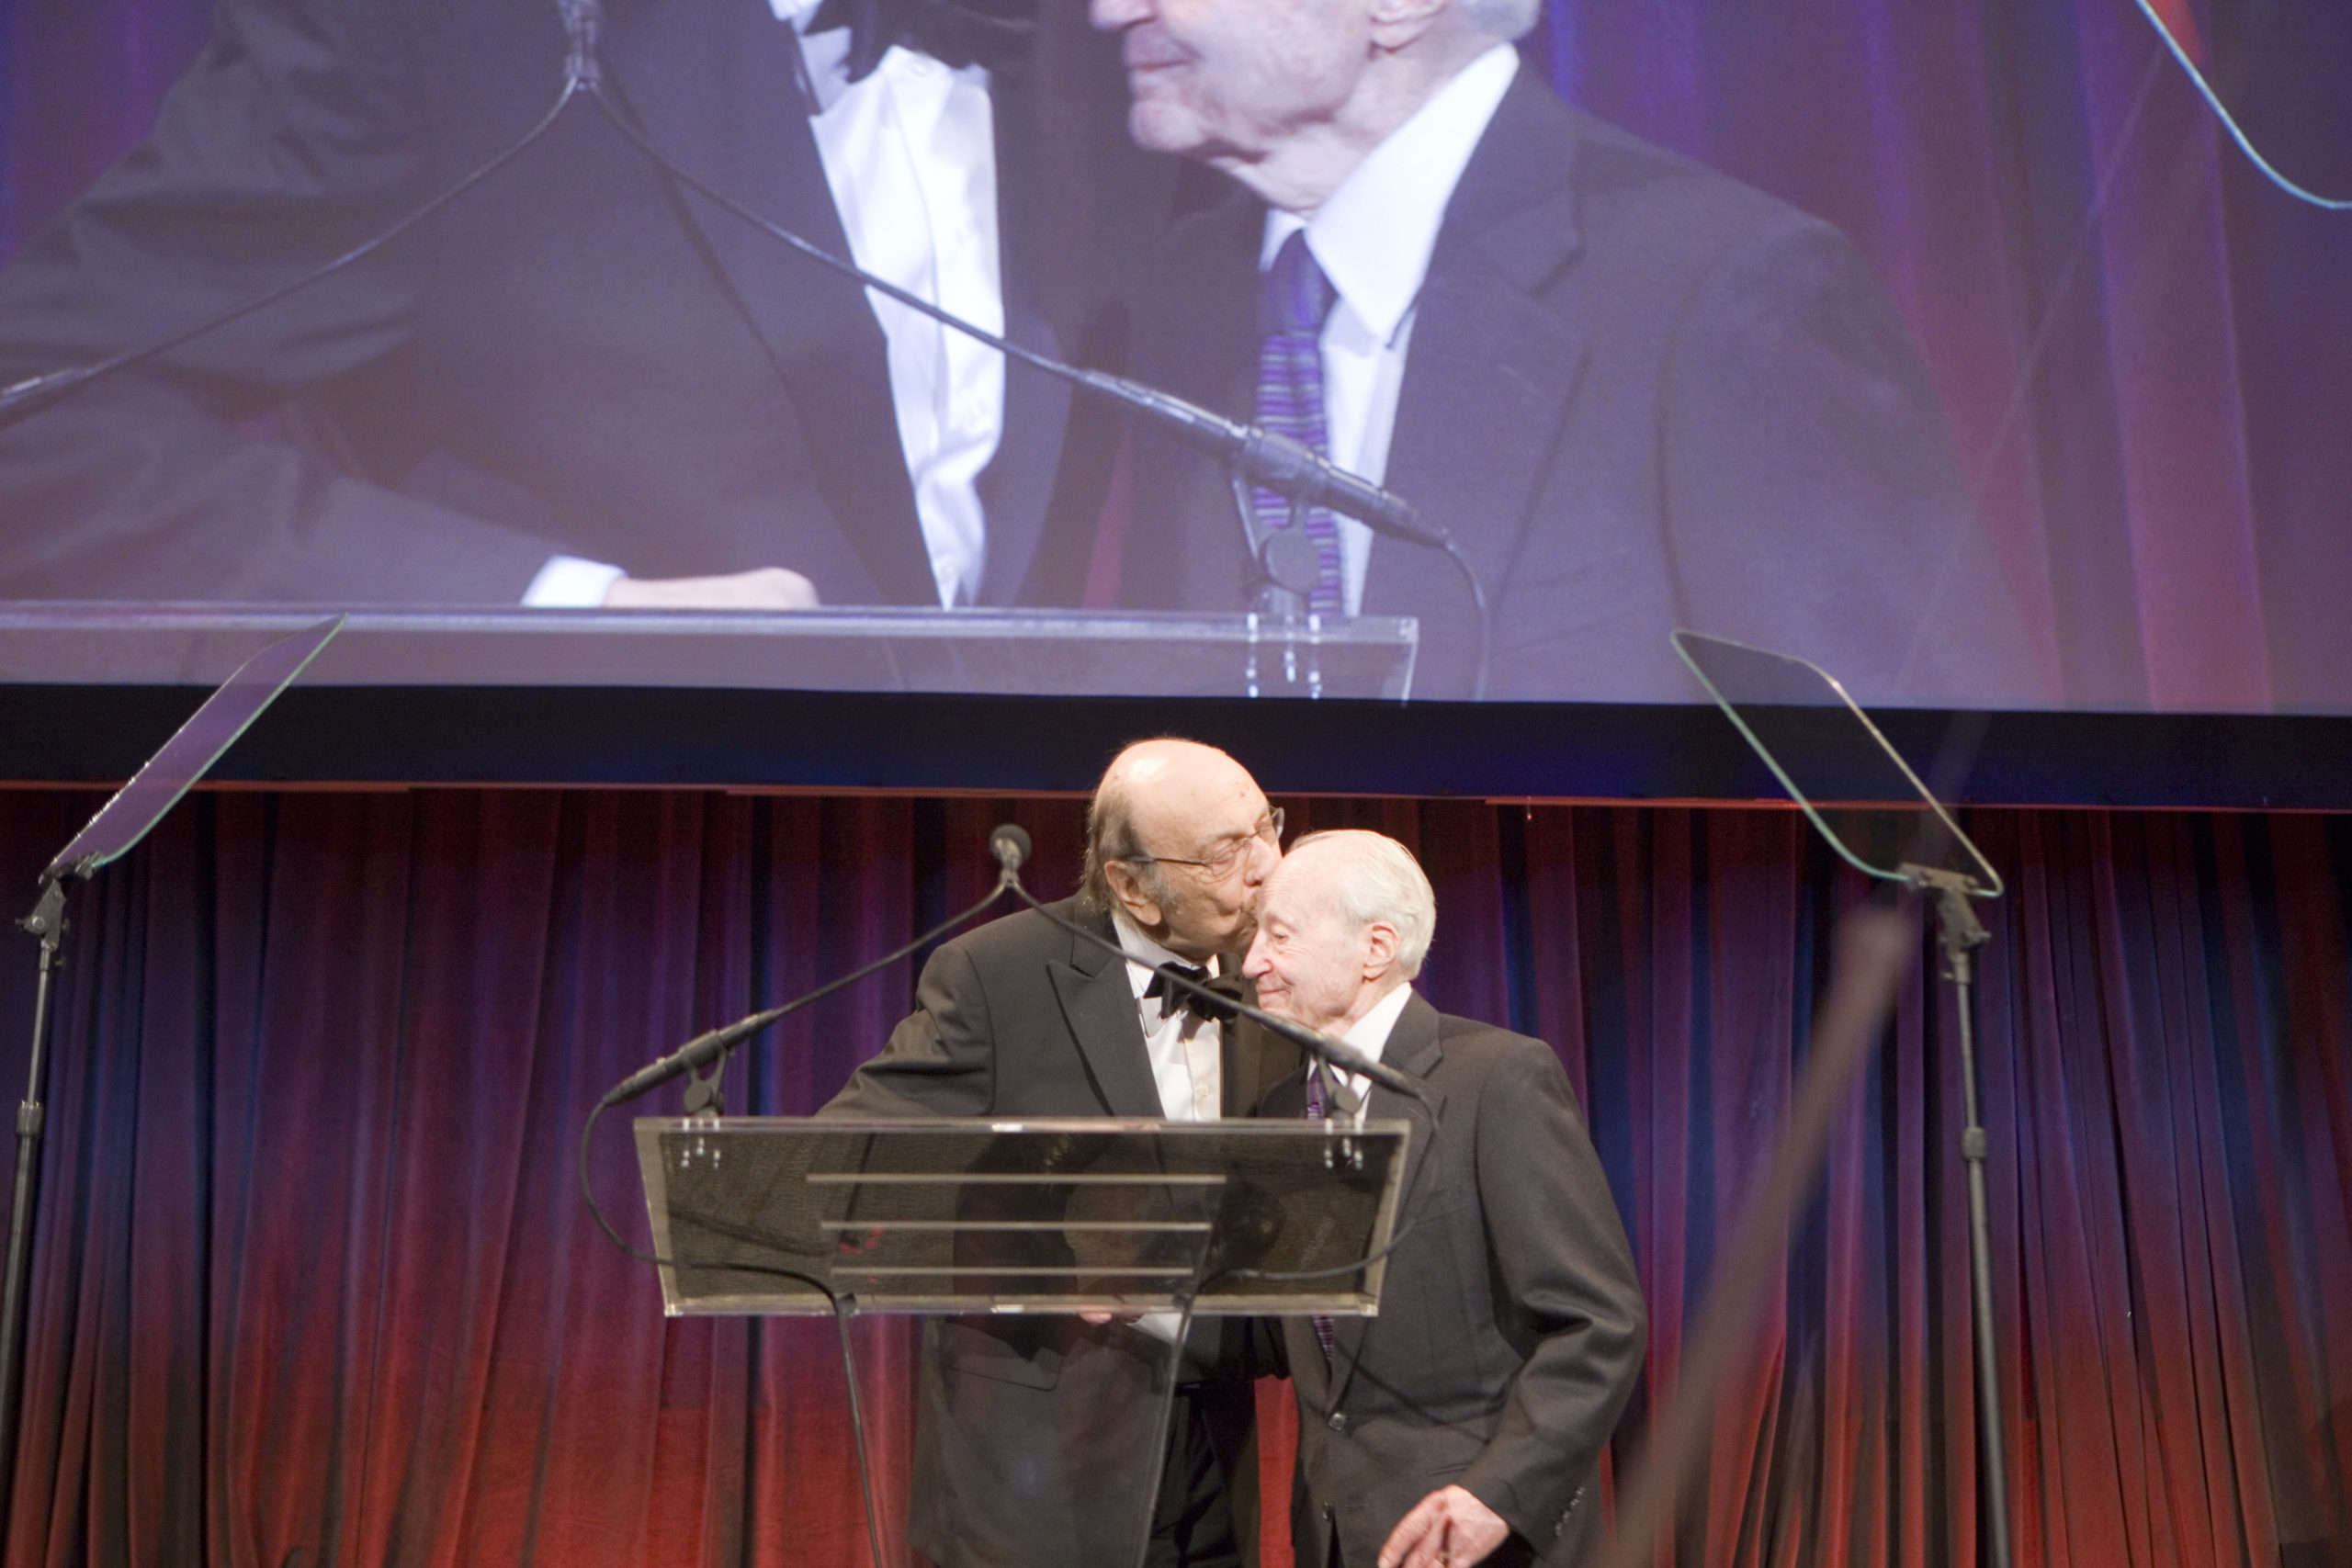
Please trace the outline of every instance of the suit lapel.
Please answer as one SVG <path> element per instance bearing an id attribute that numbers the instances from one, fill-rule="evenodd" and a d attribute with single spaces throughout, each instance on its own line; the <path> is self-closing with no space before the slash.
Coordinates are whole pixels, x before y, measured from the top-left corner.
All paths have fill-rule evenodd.
<path id="1" fill-rule="evenodd" d="M 1168 389 L 1236 420 L 1253 418 L 1259 347 L 1257 261 L 1266 209 L 1237 186 L 1223 200 L 1182 224 L 1163 275 L 1166 297 L 1159 305 L 1144 359 L 1164 376 Z M 1257 580 L 1250 545 L 1235 509 L 1223 464 L 1196 453 L 1163 432 L 1133 423 L 1159 456 L 1146 474 L 1146 484 L 1182 487 L 1178 494 L 1139 496 L 1136 512 L 1182 517 L 1182 527 L 1130 530 L 1124 543 L 1127 603 L 1156 607 L 1241 610 L 1250 606 Z"/>
<path id="2" fill-rule="evenodd" d="M 1509 570 L 1581 367 L 1584 334 L 1538 297 L 1578 251 L 1571 171 L 1577 145 L 1571 121 L 1547 90 L 1523 73 L 1505 96 L 1454 192 L 1418 301 L 1386 474 L 1386 484 L 1454 532 L 1499 610 Z M 1474 647 L 1471 601 L 1456 577 L 1424 549 L 1384 540 L 1372 553 L 1363 608 L 1365 614 L 1420 615 L 1423 650 L 1415 689 L 1434 694 L 1466 689 Z"/>
<path id="3" fill-rule="evenodd" d="M 882 332 L 862 290 L 694 194 L 679 191 L 675 199 L 791 392 L 827 499 L 887 602 L 917 604 L 937 602 L 896 424 Z M 797 41 L 763 0 L 711 0 L 628 10 L 611 43 L 614 82 L 650 139 L 709 184 L 838 257 L 851 254 L 815 143 L 795 91 Z"/>
<path id="4" fill-rule="evenodd" d="M 1069 1030 L 1102 1096 L 1109 1115 L 1153 1119 L 1164 1113 L 1147 1054 L 1134 991 L 1124 962 L 1072 937 L 1069 959 L 1050 961 L 1047 970 Z M 1107 918 L 1082 916 L 1105 937 L 1115 939 Z"/>
<path id="5" fill-rule="evenodd" d="M 1411 1223 L 1422 1199 L 1430 1147 L 1436 1127 L 1430 1105 L 1374 1085 L 1368 1095 L 1367 1116 L 1370 1120 L 1402 1119 L 1410 1126 L 1396 1216 L 1398 1230 Z M 1423 1082 L 1438 1114 L 1442 1116 L 1444 1095 L 1427 1081 L 1442 1056 L 1438 1012 L 1416 992 L 1405 1006 L 1382 1053 L 1382 1061 Z M 1344 1397 L 1374 1319 L 1358 1315 L 1336 1318 L 1333 1325 L 1335 1384 L 1329 1396 L 1332 1408 Z"/>

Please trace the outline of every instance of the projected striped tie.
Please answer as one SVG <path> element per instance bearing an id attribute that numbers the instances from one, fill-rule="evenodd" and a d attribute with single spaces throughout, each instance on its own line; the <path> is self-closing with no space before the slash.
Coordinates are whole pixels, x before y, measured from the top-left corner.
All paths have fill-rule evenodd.
<path id="1" fill-rule="evenodd" d="M 1255 419 L 1262 427 L 1329 455 L 1319 336 L 1337 296 L 1308 249 L 1304 230 L 1291 234 L 1261 279 L 1261 341 Z M 1318 571 L 1306 603 L 1310 612 L 1337 615 L 1342 607 L 1339 540 L 1335 515 L 1324 507 L 1311 507 L 1299 522 L 1315 550 Z M 1294 522 L 1292 502 L 1265 488 L 1252 490 L 1256 522 L 1264 531 L 1289 528 Z"/>

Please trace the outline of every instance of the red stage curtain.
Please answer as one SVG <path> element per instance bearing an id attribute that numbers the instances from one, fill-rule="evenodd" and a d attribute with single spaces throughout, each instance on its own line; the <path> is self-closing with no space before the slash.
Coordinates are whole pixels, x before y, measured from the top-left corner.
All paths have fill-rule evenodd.
<path id="1" fill-rule="evenodd" d="M 582 1116 L 604 1088 L 674 1041 L 850 966 L 986 890 L 985 829 L 1010 814 L 1038 838 L 1032 886 L 1059 893 L 1076 880 L 1076 802 L 753 797 L 701 792 L 426 791 L 201 795 L 76 899 L 62 998 L 9 1563 L 420 1564 L 856 1563 L 863 1527 L 830 1327 L 662 1320 L 652 1278 L 594 1235 L 571 1174 Z M 1992 913 L 1982 1012 L 2001 1350 L 2020 1562 L 2317 1565 L 2352 1547 L 2352 1102 L 2346 930 L 2352 820 L 2287 816 L 1984 811 L 1971 823 L 2014 886 Z M 1287 800 L 1296 826 L 1379 826 L 1419 848 L 1442 900 L 1427 988 L 1440 1005 L 1544 1033 L 1577 1079 L 1635 1244 L 1653 1311 L 1652 1355 L 1619 1463 L 1672 1372 L 1716 1255 L 1786 1106 L 1835 910 L 1863 893 L 1786 811 L 1497 807 L 1467 802 Z M 1934 985 L 1919 978 L 1842 1126 L 1769 1321 L 1724 1404 L 1675 1561 L 1924 1564 L 1976 1561 L 1977 1514 L 1956 1066 Z M 886 1035 L 912 984 L 903 967 L 795 1022 L 734 1072 L 732 1110 L 810 1110 Z M 96 797 L 26 790 L 0 795 L 0 886 L 23 891 Z M 904 1339 L 884 1330 L 871 1393 L 889 1510 L 905 1486 Z M 20 1084 L 33 953 L 21 937 L 0 969 L 1 1092 Z M 630 1148 L 618 1122 L 600 1134 L 594 1169 L 606 1202 L 641 1227 Z"/>

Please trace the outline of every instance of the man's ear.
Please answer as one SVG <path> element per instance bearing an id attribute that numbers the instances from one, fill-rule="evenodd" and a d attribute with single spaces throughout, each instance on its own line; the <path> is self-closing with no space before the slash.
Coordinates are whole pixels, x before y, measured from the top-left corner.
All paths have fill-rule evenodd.
<path id="1" fill-rule="evenodd" d="M 1396 52 L 1408 48 L 1431 30 L 1454 6 L 1457 0 L 1371 0 L 1370 29 L 1373 45 L 1385 52 Z"/>
<path id="2" fill-rule="evenodd" d="M 1163 922 L 1163 912 L 1158 901 L 1146 891 L 1141 878 L 1125 863 L 1114 860 L 1104 863 L 1102 869 L 1105 879 L 1118 903 L 1138 925 L 1148 930 L 1158 929 Z"/>
<path id="3" fill-rule="evenodd" d="M 1375 979 L 1388 973 L 1396 964 L 1401 943 L 1396 929 L 1387 922 L 1375 920 L 1366 927 L 1364 932 L 1365 948 L 1364 976 L 1367 980 Z"/>

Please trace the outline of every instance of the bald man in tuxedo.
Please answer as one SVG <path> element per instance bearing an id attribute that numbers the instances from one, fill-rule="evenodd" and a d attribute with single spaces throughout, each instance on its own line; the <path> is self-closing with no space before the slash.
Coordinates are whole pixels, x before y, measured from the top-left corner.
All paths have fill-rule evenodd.
<path id="1" fill-rule="evenodd" d="M 1090 811 L 1083 891 L 1050 908 L 1128 955 L 1126 963 L 1034 909 L 1005 917 L 944 945 L 924 966 L 914 1011 L 822 1113 L 829 1116 L 1100 1117 L 1196 1121 L 1250 1115 L 1266 1089 L 1295 1069 L 1295 1049 L 1243 1021 L 1194 1013 L 1153 981 L 1161 964 L 1238 973 L 1265 876 L 1276 861 L 1283 818 L 1237 761 L 1212 747 L 1164 738 L 1126 748 L 1105 772 Z M 1172 1345 L 1143 1325 L 1020 1314 L 928 1321 L 921 1366 L 911 1540 L 943 1568 L 1090 1568 L 1133 1560 L 1147 1470 L 1158 1452 L 1159 1380 Z M 1203 1319 L 1186 1339 L 1151 1530 L 1152 1568 L 1241 1568 L 1255 1540 L 1256 1464 L 1251 1440 L 1259 1342 L 1243 1319 Z"/>

